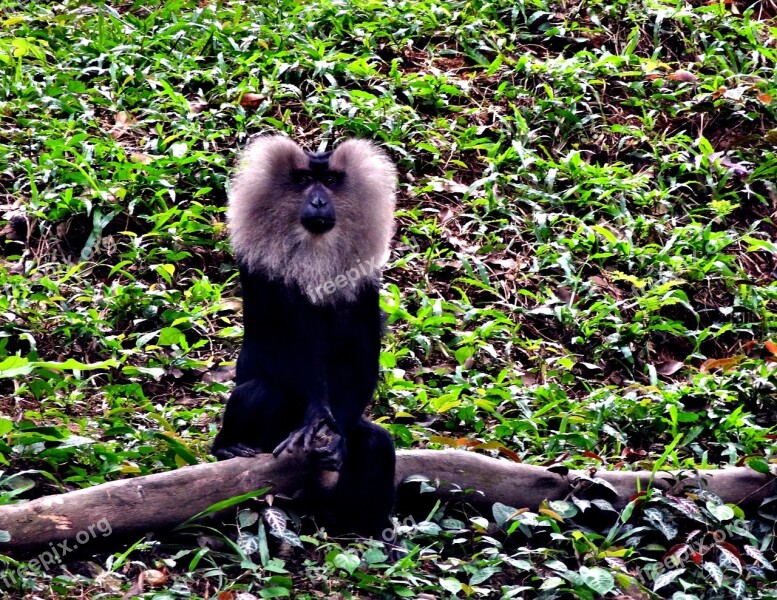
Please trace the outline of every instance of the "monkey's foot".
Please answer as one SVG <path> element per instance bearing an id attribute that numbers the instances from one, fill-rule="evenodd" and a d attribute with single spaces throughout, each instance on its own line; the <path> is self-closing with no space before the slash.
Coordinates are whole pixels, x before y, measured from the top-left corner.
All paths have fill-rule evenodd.
<path id="1" fill-rule="evenodd" d="M 225 460 L 237 457 L 253 457 L 260 453 L 260 451 L 256 449 L 241 443 L 239 443 L 234 445 L 222 448 L 212 450 L 213 455 L 219 460 Z"/>
<path id="2" fill-rule="evenodd" d="M 328 415 L 308 425 L 303 426 L 290 434 L 272 453 L 276 457 L 284 451 L 293 452 L 295 448 L 301 447 L 305 453 L 313 454 L 318 465 L 323 470 L 339 470 L 345 457 L 345 439 L 335 431 L 335 426 L 332 417 Z"/>
<path id="3" fill-rule="evenodd" d="M 346 448 L 345 439 L 339 434 L 331 429 L 328 424 L 324 423 L 319 429 L 315 438 L 315 445 L 313 452 L 317 463 L 320 469 L 326 471 L 340 471 L 346 455 Z"/>

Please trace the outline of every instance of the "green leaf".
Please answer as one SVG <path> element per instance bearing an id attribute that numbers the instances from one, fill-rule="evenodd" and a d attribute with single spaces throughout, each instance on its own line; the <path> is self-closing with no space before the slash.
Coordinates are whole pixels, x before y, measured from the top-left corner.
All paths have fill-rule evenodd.
<path id="1" fill-rule="evenodd" d="M 462 583 L 456 579 L 451 577 L 441 578 L 440 577 L 439 582 L 441 587 L 450 593 L 456 594 L 462 590 Z"/>
<path id="2" fill-rule="evenodd" d="M 608 571 L 599 567 L 592 567 L 580 566 L 579 573 L 585 585 L 592 589 L 600 595 L 604 596 L 615 588 L 615 582 L 612 574 Z"/>
<path id="3" fill-rule="evenodd" d="M 716 518 L 720 521 L 727 521 L 733 519 L 735 516 L 734 510 L 730 507 L 724 504 L 720 504 L 713 501 L 707 501 L 706 506 L 707 510 Z"/>
<path id="4" fill-rule="evenodd" d="M 59 370 L 86 371 L 113 368 L 118 367 L 118 363 L 115 359 L 110 359 L 95 363 L 83 363 L 77 360 L 71 358 L 61 362 L 53 362 L 43 361 L 32 363 L 37 367 Z"/>
<path id="5" fill-rule="evenodd" d="M 268 587 L 260 590 L 259 594 L 261 598 L 269 598 L 290 597 L 290 590 L 284 587 Z"/>
<path id="6" fill-rule="evenodd" d="M 673 582 L 679 575 L 685 573 L 686 569 L 680 568 L 664 572 L 658 577 L 656 579 L 653 586 L 653 590 L 654 592 L 661 588 L 666 586 Z"/>
<path id="7" fill-rule="evenodd" d="M 381 550 L 377 548 L 368 548 L 363 554 L 363 558 L 365 562 L 369 565 L 384 563 L 388 560 L 388 556 Z"/>
<path id="8" fill-rule="evenodd" d="M 458 363 L 462 366 L 474 353 L 474 349 L 470 346 L 465 346 L 455 351 L 455 357 Z"/>
<path id="9" fill-rule="evenodd" d="M 496 567 L 484 567 L 486 568 L 479 569 L 473 573 L 470 579 L 469 584 L 470 586 L 474 586 L 482 584 L 494 575 L 501 572 L 501 569 Z"/>
<path id="10" fill-rule="evenodd" d="M 356 554 L 348 552 L 343 552 L 338 554 L 334 557 L 333 564 L 337 567 L 347 571 L 351 576 L 359 566 L 361 561 Z"/>
<path id="11" fill-rule="evenodd" d="M 165 327 L 160 332 L 158 343 L 161 346 L 167 346 L 180 345 L 182 340 L 185 340 L 185 336 L 182 331 L 174 327 Z"/>
<path id="12" fill-rule="evenodd" d="M 761 457 L 753 457 L 746 459 L 745 464 L 750 468 L 759 473 L 767 475 L 771 475 L 770 467 L 769 463 Z"/>
<path id="13" fill-rule="evenodd" d="M 258 521 L 259 517 L 257 511 L 245 509 L 247 510 L 241 510 L 238 515 L 238 523 L 241 528 L 249 527 Z"/>
<path id="14" fill-rule="evenodd" d="M 517 509 L 498 502 L 492 506 L 492 512 L 495 522 L 499 527 L 503 527 L 509 519 L 517 514 Z"/>
<path id="15" fill-rule="evenodd" d="M 199 513 L 191 517 L 184 523 L 175 529 L 181 528 L 196 521 L 201 518 L 239 504 L 253 498 L 266 494 L 271 489 L 269 486 L 261 489 L 237 496 L 215 503 Z"/>
<path id="16" fill-rule="evenodd" d="M 490 77 L 496 73 L 499 69 L 503 62 L 503 58 L 500 53 L 491 63 L 486 71 L 486 75 Z"/>
<path id="17" fill-rule="evenodd" d="M 0 377 L 4 378 L 22 376 L 28 375 L 30 373 L 34 370 L 34 366 L 25 358 L 17 356 L 9 356 L 0 362 Z"/>

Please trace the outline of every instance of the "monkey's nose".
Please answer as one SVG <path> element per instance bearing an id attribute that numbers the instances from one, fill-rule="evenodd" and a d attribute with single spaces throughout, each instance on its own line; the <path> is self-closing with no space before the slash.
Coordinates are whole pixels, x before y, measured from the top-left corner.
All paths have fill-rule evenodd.
<path id="1" fill-rule="evenodd" d="M 315 189 L 311 191 L 306 205 L 301 216 L 301 223 L 308 231 L 314 234 L 322 234 L 327 232 L 333 228 L 335 224 L 336 218 L 334 205 L 325 191 Z"/>
<path id="2" fill-rule="evenodd" d="M 313 208 L 317 209 L 321 209 L 327 205 L 328 201 L 325 195 L 318 191 L 313 191 L 310 200 L 310 204 Z"/>

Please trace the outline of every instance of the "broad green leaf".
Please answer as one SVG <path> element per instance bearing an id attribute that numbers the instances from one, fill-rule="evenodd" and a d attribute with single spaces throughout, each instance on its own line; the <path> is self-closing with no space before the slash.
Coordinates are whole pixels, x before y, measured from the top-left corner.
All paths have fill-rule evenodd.
<path id="1" fill-rule="evenodd" d="M 585 585 L 597 592 L 600 596 L 604 596 L 610 592 L 615 588 L 615 582 L 612 574 L 608 571 L 599 567 L 592 567 L 580 566 L 579 573 Z"/>
<path id="2" fill-rule="evenodd" d="M 343 552 L 338 554 L 334 557 L 333 564 L 337 567 L 347 571 L 351 576 L 360 564 L 360 559 L 356 554 L 349 552 Z"/>

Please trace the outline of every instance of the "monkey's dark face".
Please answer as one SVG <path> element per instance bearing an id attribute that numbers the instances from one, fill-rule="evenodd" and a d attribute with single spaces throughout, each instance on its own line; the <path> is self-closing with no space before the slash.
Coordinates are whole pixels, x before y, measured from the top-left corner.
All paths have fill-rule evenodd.
<path id="1" fill-rule="evenodd" d="M 311 233 L 318 235 L 326 233 L 332 229 L 336 223 L 335 196 L 343 184 L 345 176 L 343 172 L 330 169 L 329 164 L 329 157 L 332 152 L 308 155 L 309 160 L 308 169 L 296 169 L 291 172 L 294 183 L 298 187 L 303 203 L 300 221 L 304 228 Z"/>

